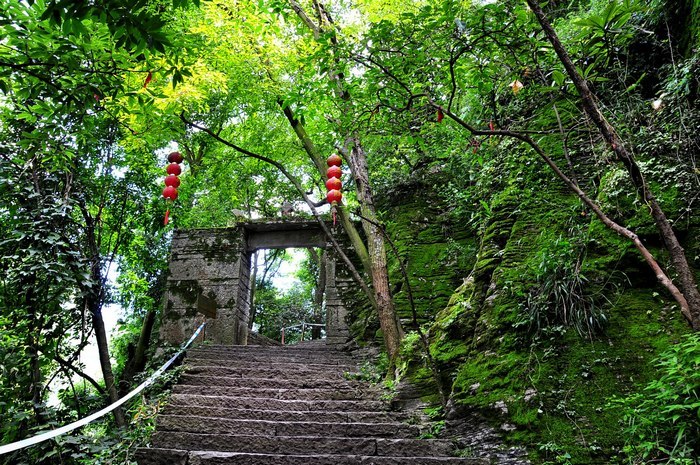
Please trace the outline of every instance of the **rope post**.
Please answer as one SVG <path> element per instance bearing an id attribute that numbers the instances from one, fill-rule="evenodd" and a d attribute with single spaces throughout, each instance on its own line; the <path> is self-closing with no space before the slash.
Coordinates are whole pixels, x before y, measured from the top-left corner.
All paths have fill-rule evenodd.
<path id="1" fill-rule="evenodd" d="M 301 342 L 305 341 L 304 340 L 306 325 L 305 323 L 302 323 L 302 329 L 300 341 Z"/>
<path id="2" fill-rule="evenodd" d="M 281 331 L 281 344 L 284 345 L 285 345 L 285 328 L 282 328 Z"/>

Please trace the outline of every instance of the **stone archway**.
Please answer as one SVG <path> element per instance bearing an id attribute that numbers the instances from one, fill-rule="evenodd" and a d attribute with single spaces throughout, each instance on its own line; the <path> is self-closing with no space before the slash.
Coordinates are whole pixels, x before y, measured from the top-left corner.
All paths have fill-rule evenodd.
<path id="1" fill-rule="evenodd" d="M 329 249 L 330 245 L 318 223 L 305 220 L 266 220 L 243 223 L 227 228 L 177 230 L 174 234 L 165 297 L 165 304 L 160 333 L 161 339 L 168 343 L 181 344 L 201 322 L 207 321 L 204 339 L 217 344 L 234 345 L 244 345 L 261 342 L 253 332 L 249 334 L 248 323 L 250 312 L 250 280 L 251 254 L 258 249 L 274 249 L 311 247 Z M 338 294 L 336 283 L 336 267 L 334 253 L 329 253 L 327 262 L 325 298 L 327 343 L 345 343 L 350 333 L 345 319 L 347 312 Z"/>

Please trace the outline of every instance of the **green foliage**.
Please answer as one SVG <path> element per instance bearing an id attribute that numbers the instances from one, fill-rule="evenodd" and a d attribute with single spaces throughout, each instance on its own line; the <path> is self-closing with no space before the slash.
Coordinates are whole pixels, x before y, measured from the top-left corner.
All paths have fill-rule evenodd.
<path id="1" fill-rule="evenodd" d="M 556 464 L 567 465 L 571 465 L 570 459 L 572 458 L 570 454 L 564 450 L 558 445 L 556 443 L 548 442 L 549 443 L 540 444 L 538 447 L 539 451 L 543 452 L 543 454 L 547 460 L 551 458 L 555 460 L 548 460 L 542 463 L 544 465 L 552 465 Z"/>
<path id="2" fill-rule="evenodd" d="M 629 458 L 629 463 L 654 463 L 661 462 L 677 465 L 696 465 L 700 456 L 700 335 L 690 334 L 661 354 L 655 363 L 660 377 L 651 381 L 640 391 L 623 398 L 617 398 L 612 405 L 623 410 L 623 430 L 626 441 L 625 452 Z"/>
<path id="3" fill-rule="evenodd" d="M 52 360 L 51 353 L 71 358 L 89 333 L 90 321 L 83 313 L 85 296 L 99 291 L 101 303 L 118 300 L 126 312 L 112 347 L 118 370 L 125 364 L 143 315 L 160 307 L 170 231 L 161 227 L 165 207 L 159 195 L 164 153 L 176 147 L 185 155 L 187 167 L 173 215 L 176 227 L 222 227 L 253 216 L 275 216 L 285 200 L 298 205 L 299 195 L 275 169 L 214 141 L 205 133 L 182 125 L 180 113 L 238 145 L 280 161 L 318 201 L 325 194 L 317 168 L 309 162 L 281 108 L 288 105 L 323 156 L 343 145 L 346 135 L 357 132 L 367 148 L 371 182 L 382 217 L 400 252 L 389 263 L 398 313 L 405 322 L 412 318 L 398 260 L 407 267 L 420 322 L 430 329 L 430 349 L 457 404 L 493 415 L 505 404 L 509 421 L 521 428 L 510 437 L 530 444 L 541 462 L 587 464 L 612 460 L 619 448 L 618 413 L 598 410 L 610 396 L 657 376 L 648 362 L 681 330 L 670 306 L 628 243 L 607 232 L 520 142 L 485 136 L 473 137 L 448 118 L 438 124 L 432 102 L 442 104 L 474 127 L 526 131 L 615 219 L 636 230 L 667 268 L 648 209 L 582 114 L 569 79 L 523 2 L 402 2 L 372 0 L 332 3 L 336 33 L 315 40 L 286 2 L 201 2 L 196 0 L 75 2 L 9 0 L 0 5 L 0 264 L 0 397 L 1 433 L 4 443 L 68 421 L 104 403 L 100 395 L 79 386 L 62 390 L 58 409 L 45 406 L 46 394 L 32 397 L 32 370 L 44 381 L 73 377 Z M 697 43 L 697 18 L 681 40 L 674 1 L 595 1 L 551 2 L 547 7 L 575 63 L 589 81 L 609 120 L 628 143 L 678 233 L 687 238 L 695 266 L 700 266 L 696 194 L 700 186 L 696 159 L 700 60 L 682 42 Z M 696 379 L 686 367 L 693 351 L 686 343 L 674 362 L 667 356 L 658 368 L 666 372 L 643 399 L 632 395 L 626 408 L 636 413 L 632 458 L 671 456 L 681 464 L 692 445 L 692 403 L 676 378 Z M 10 459 L 17 463 L 128 463 L 133 436 L 116 434 L 108 422 L 59 447 L 46 445 Z M 280 327 L 318 318 L 319 303 L 311 300 L 317 268 L 309 261 L 302 285 L 282 295 L 262 278 L 255 301 L 261 333 L 278 339 Z M 417 334 L 409 333 L 401 352 L 406 359 L 422 357 Z M 424 364 L 405 365 L 400 374 L 420 381 L 432 378 Z M 377 317 L 364 313 L 355 319 L 369 339 L 375 335 Z M 149 431 L 156 405 L 130 411 Z M 327 76 L 341 70 L 349 99 L 337 98 L 337 84 Z M 111 264 L 118 265 L 117 287 L 110 290 L 103 279 Z M 362 377 L 380 382 L 389 364 L 366 370 Z M 626 273 L 633 288 L 610 284 L 612 273 Z M 343 188 L 349 211 L 358 205 L 349 181 Z M 517 78 L 525 86 L 516 95 L 508 85 Z M 649 450 L 652 441 L 667 452 Z"/>
<path id="4" fill-rule="evenodd" d="M 314 318 L 314 310 L 311 296 L 300 286 L 292 287 L 288 292 L 282 292 L 269 283 L 258 283 L 255 300 L 256 312 L 255 322 L 259 333 L 274 340 L 281 340 L 281 332 L 282 328 L 299 324 L 303 322 L 310 323 Z M 285 343 L 292 343 L 300 340 L 302 327 L 285 331 Z M 310 334 L 310 329 L 307 327 L 306 339 Z"/>
<path id="5" fill-rule="evenodd" d="M 591 338 L 603 328 L 607 318 L 601 307 L 601 304 L 592 297 L 588 288 L 588 280 L 581 270 L 581 257 L 576 251 L 579 247 L 572 244 L 566 239 L 560 237 L 541 247 L 534 258 L 537 266 L 534 278 L 535 284 L 528 292 L 524 310 L 525 316 L 523 323 L 528 324 L 531 331 L 538 333 L 560 325 L 573 327 L 581 335 Z"/>
<path id="6" fill-rule="evenodd" d="M 366 361 L 361 364 L 359 372 L 353 373 L 344 373 L 346 379 L 363 381 L 372 385 L 376 385 L 380 383 L 386 374 L 388 367 L 388 359 L 385 354 L 384 357 L 379 359 L 376 363 Z"/>

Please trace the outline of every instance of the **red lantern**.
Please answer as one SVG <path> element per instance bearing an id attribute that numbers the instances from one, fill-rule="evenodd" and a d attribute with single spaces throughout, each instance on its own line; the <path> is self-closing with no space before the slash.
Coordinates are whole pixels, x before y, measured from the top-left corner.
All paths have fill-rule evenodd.
<path id="1" fill-rule="evenodd" d="M 342 175 L 342 171 L 340 167 L 336 166 L 332 166 L 328 168 L 327 173 L 327 178 L 330 179 L 334 177 L 340 179 Z"/>
<path id="2" fill-rule="evenodd" d="M 329 167 L 332 166 L 341 166 L 342 164 L 342 160 L 340 156 L 336 154 L 332 154 L 334 155 L 329 156 L 327 160 L 327 164 Z"/>
<path id="3" fill-rule="evenodd" d="M 177 175 L 181 174 L 181 167 L 176 163 L 171 163 L 167 166 L 166 170 L 169 175 L 173 175 L 177 176 Z"/>
<path id="4" fill-rule="evenodd" d="M 333 178 L 328 179 L 325 184 L 327 188 L 327 190 L 340 190 L 342 186 L 342 184 L 341 180 L 335 177 L 331 177 Z"/>
<path id="5" fill-rule="evenodd" d="M 178 196 L 178 192 L 176 188 L 172 186 L 166 186 L 163 190 L 162 194 L 164 198 L 171 200 L 176 200 Z"/>
<path id="6" fill-rule="evenodd" d="M 178 188 L 180 186 L 180 182 L 179 178 L 175 175 L 170 175 L 165 178 L 165 184 L 166 186 L 170 186 L 174 188 Z"/>
<path id="7" fill-rule="evenodd" d="M 173 152 L 168 155 L 168 161 L 172 163 L 178 163 L 176 164 L 182 163 L 184 159 L 180 152 Z"/>
<path id="8" fill-rule="evenodd" d="M 335 189 L 331 190 L 327 193 L 327 199 L 330 204 L 334 206 L 342 200 L 342 194 L 340 190 Z"/>

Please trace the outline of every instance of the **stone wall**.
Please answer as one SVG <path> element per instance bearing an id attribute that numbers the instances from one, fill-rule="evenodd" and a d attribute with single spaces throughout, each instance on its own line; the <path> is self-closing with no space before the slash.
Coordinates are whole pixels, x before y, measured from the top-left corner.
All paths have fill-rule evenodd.
<path id="1" fill-rule="evenodd" d="M 176 231 L 173 238 L 165 300 L 165 310 L 160 330 L 161 338 L 167 342 L 177 344 L 187 339 L 197 325 L 206 320 L 207 324 L 205 339 L 224 344 L 246 344 L 249 308 L 248 295 L 249 255 L 246 250 L 245 232 L 236 227 L 227 229 L 190 230 Z M 215 304 L 215 308 L 205 308 L 200 301 L 207 299 Z M 209 311 L 206 317 L 202 312 Z"/>

